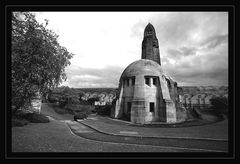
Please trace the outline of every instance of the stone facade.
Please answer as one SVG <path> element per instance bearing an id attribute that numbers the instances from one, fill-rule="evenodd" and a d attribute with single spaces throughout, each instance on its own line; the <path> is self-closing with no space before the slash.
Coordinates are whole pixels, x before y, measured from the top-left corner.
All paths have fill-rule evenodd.
<path id="1" fill-rule="evenodd" d="M 149 23 L 146 27 L 144 33 L 144 38 L 142 44 L 142 59 L 136 61 L 130 64 L 123 72 L 120 78 L 118 92 L 116 99 L 115 106 L 112 110 L 112 118 L 121 118 L 123 117 L 134 123 L 141 124 L 150 124 L 154 122 L 165 122 L 169 123 L 173 122 L 177 122 L 177 110 L 181 108 L 179 94 L 179 87 L 177 87 L 177 83 L 164 73 L 161 66 L 159 48 L 158 42 L 155 31 L 154 27 Z"/>

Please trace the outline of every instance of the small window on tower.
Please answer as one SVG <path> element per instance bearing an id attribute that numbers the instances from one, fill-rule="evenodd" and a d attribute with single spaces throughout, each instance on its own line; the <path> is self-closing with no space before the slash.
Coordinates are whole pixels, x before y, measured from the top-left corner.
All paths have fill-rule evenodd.
<path id="1" fill-rule="evenodd" d="M 153 78 L 153 85 L 155 85 L 156 87 L 157 83 L 157 78 Z"/>
<path id="2" fill-rule="evenodd" d="M 131 111 L 131 102 L 127 102 L 127 113 L 130 113 Z"/>
<path id="3" fill-rule="evenodd" d="M 126 79 L 127 86 L 129 86 L 129 79 Z"/>
<path id="4" fill-rule="evenodd" d="M 150 102 L 150 112 L 154 112 L 154 103 L 152 102 Z"/>
<path id="5" fill-rule="evenodd" d="M 135 85 L 135 78 L 132 78 L 132 85 Z"/>
<path id="6" fill-rule="evenodd" d="M 150 86 L 150 78 L 149 77 L 145 77 L 145 84 L 149 86 Z"/>

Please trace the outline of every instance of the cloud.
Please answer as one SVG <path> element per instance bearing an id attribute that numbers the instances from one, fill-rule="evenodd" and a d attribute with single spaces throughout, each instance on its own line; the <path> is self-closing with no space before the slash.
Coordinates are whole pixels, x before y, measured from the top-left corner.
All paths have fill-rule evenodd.
<path id="1" fill-rule="evenodd" d="M 154 25 L 157 33 L 159 34 L 160 38 L 160 43 L 165 44 L 163 45 L 170 44 L 174 44 L 175 45 L 181 43 L 188 41 L 192 32 L 194 31 L 197 25 L 196 16 L 195 14 L 181 13 L 182 12 L 178 13 L 172 12 L 174 13 L 169 13 L 163 17 L 158 17 L 156 16 L 154 20 Z M 160 12 L 159 16 L 161 14 Z"/>
<path id="2" fill-rule="evenodd" d="M 207 49 L 211 49 L 216 47 L 222 44 L 227 43 L 228 43 L 228 34 L 223 34 L 225 35 L 215 35 L 205 39 L 201 44 L 201 46 L 205 46 Z"/>
<path id="3" fill-rule="evenodd" d="M 143 30 L 144 30 L 146 26 L 146 22 L 140 21 L 136 23 L 136 25 L 135 23 L 131 29 L 131 31 L 130 36 L 133 37 L 137 37 L 138 39 L 143 38 Z"/>
<path id="4" fill-rule="evenodd" d="M 96 87 L 118 87 L 118 82 L 121 74 L 124 68 L 122 67 L 112 66 L 108 66 L 101 69 L 91 68 L 85 68 L 77 66 L 71 66 L 66 70 L 67 76 L 68 77 L 67 81 L 62 84 L 63 85 L 67 85 L 71 87 L 81 88 Z"/>
<path id="5" fill-rule="evenodd" d="M 150 22 L 154 25 L 158 38 L 160 42 L 160 47 L 164 46 L 165 47 L 170 47 L 174 46 L 174 48 L 178 48 L 186 45 L 189 46 L 189 45 L 193 46 L 204 40 L 209 37 L 219 35 L 226 34 L 228 31 L 228 12 L 160 12 L 153 15 L 149 18 Z M 140 23 L 137 24 L 141 25 Z"/>
<path id="6" fill-rule="evenodd" d="M 169 48 L 167 51 L 167 57 L 173 58 L 174 59 L 178 59 L 182 57 L 187 56 L 196 55 L 198 49 L 195 47 L 190 47 L 183 46 L 183 47 L 178 48 L 180 49 L 173 49 Z"/>
<path id="7" fill-rule="evenodd" d="M 186 86 L 190 85 L 192 86 L 209 85 L 228 85 L 228 69 L 224 68 L 220 69 L 208 72 L 199 70 L 195 70 L 187 73 L 188 72 L 182 72 L 181 74 L 177 74 L 175 77 L 175 78 L 180 86 Z"/>
<path id="8" fill-rule="evenodd" d="M 176 49 L 169 49 L 167 50 L 168 56 L 168 57 L 173 58 L 177 58 L 181 57 L 182 53 L 182 52 Z"/>
<path id="9" fill-rule="evenodd" d="M 184 47 L 180 47 L 180 51 L 181 50 L 183 55 L 185 56 L 196 55 L 196 53 L 198 49 L 195 47 L 190 47 L 182 46 Z"/>
<path id="10" fill-rule="evenodd" d="M 155 27 L 156 32 L 159 43 L 161 61 L 163 69 L 168 75 L 172 77 L 181 85 L 211 85 L 220 84 L 227 85 L 228 77 L 228 12 L 111 12 L 79 12 L 75 13 L 67 12 L 60 13 L 50 12 L 45 14 L 39 14 L 44 18 L 49 19 L 49 26 L 57 31 L 60 36 L 59 38 L 60 44 L 64 46 L 71 52 L 76 54 L 71 61 L 72 64 L 66 69 L 68 80 L 64 83 L 72 87 L 117 87 L 119 79 L 123 70 L 134 61 L 141 58 L 141 46 L 144 29 L 149 22 Z"/>
<path id="11" fill-rule="evenodd" d="M 162 66 L 166 73 L 169 75 L 181 85 L 228 85 L 228 60 L 227 51 L 228 51 L 226 47 L 220 47 L 219 50 L 218 50 L 213 53 L 202 53 L 199 55 L 190 56 L 183 58 L 179 59 L 176 63 L 173 64 L 169 63 L 165 65 Z"/>

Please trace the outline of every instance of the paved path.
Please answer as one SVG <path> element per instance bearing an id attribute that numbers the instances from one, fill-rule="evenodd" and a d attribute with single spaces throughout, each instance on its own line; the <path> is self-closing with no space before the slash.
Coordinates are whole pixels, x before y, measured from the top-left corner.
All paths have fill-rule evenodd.
<path id="1" fill-rule="evenodd" d="M 147 137 L 175 137 L 183 138 L 181 137 L 188 138 L 198 138 L 226 140 L 228 140 L 228 120 L 226 120 L 202 126 L 181 127 L 177 128 L 152 127 L 143 127 L 135 126 L 130 123 L 115 119 L 112 119 L 108 117 L 105 117 L 90 115 L 87 120 L 83 120 L 85 121 L 81 122 L 91 127 L 103 132 L 111 134 L 118 134 L 133 135 Z M 50 107 L 47 104 L 43 103 L 42 106 L 42 114 L 51 116 L 55 119 L 60 120 L 73 120 L 73 116 L 69 114 L 58 114 Z"/>
<path id="2" fill-rule="evenodd" d="M 85 120 L 79 123 L 72 120 L 72 115 L 61 115 L 54 112 L 47 104 L 43 104 L 42 113 L 51 116 L 51 122 L 46 124 L 32 124 L 22 127 L 16 127 L 12 128 L 13 136 L 12 140 L 13 146 L 13 151 L 21 151 L 64 152 L 147 152 L 182 152 L 223 151 L 227 151 L 227 142 L 188 140 L 184 139 L 178 140 L 175 136 L 186 137 L 206 137 L 199 133 L 204 129 L 206 133 L 210 131 L 211 132 L 218 131 L 216 127 L 220 127 L 225 123 L 221 121 L 220 125 L 216 124 L 208 125 L 211 127 L 203 128 L 202 126 L 198 126 L 186 128 L 151 128 L 131 126 L 131 124 L 125 122 L 113 120 L 105 117 L 98 117 L 92 116 Z M 157 133 L 157 137 L 162 136 L 175 137 L 175 138 L 154 138 Z M 222 140 L 227 138 L 214 138 Z M 105 132 L 100 134 L 99 130 Z M 207 137 L 212 137 L 215 135 L 209 135 Z M 190 131 L 188 135 L 185 134 Z M 200 129 L 201 130 L 195 130 L 193 129 Z M 134 137 L 136 136 L 142 136 L 140 137 Z M 150 140 L 149 137 L 153 137 Z M 213 131 L 209 130 L 213 129 Z"/>
<path id="3" fill-rule="evenodd" d="M 50 123 L 31 123 L 23 127 L 12 127 L 12 152 L 85 152 L 145 152 L 183 152 L 188 150 L 176 148 L 161 146 L 142 145 L 122 143 L 118 143 L 102 142 L 87 139 L 79 136 L 75 134 L 71 131 L 67 125 L 68 124 L 74 123 L 70 120 L 51 120 Z M 83 126 L 79 126 L 79 122 L 77 127 L 72 127 L 80 133 L 87 133 L 91 134 L 91 130 L 87 129 Z M 94 154 L 92 156 L 101 156 L 104 154 Z M 80 155 L 84 156 L 85 154 Z M 69 154 L 65 154 L 66 156 Z"/>
<path id="4" fill-rule="evenodd" d="M 124 133 L 120 135 L 109 134 L 107 133 L 103 133 L 91 128 L 88 126 L 84 126 L 84 121 L 78 122 L 71 121 L 67 121 L 67 123 L 72 132 L 77 135 L 81 137 L 93 140 L 108 142 L 124 143 L 133 144 L 144 145 L 161 146 L 178 149 L 187 152 L 196 152 L 194 151 L 203 152 L 227 152 L 228 147 L 228 143 L 227 141 L 217 140 L 199 140 L 194 139 L 164 138 L 141 137 L 138 137 L 134 135 L 135 133 L 124 131 Z"/>

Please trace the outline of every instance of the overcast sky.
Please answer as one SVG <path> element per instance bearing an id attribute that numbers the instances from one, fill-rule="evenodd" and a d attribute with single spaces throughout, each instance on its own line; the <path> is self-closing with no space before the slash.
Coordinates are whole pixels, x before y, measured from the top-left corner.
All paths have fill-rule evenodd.
<path id="1" fill-rule="evenodd" d="M 220 85 L 228 85 L 228 12 L 36 12 L 36 18 L 41 24 L 44 19 L 48 19 L 49 23 L 47 27 L 59 35 L 59 42 L 62 46 L 66 47 L 69 52 L 75 54 L 71 61 L 71 65 L 66 68 L 66 72 L 68 80 L 61 85 L 77 88 L 96 87 L 117 87 L 122 72 L 129 64 L 141 58 L 141 46 L 145 26 L 150 22 L 155 28 L 159 43 L 161 62 L 164 72 L 174 79 L 181 86 L 197 86 Z"/>

